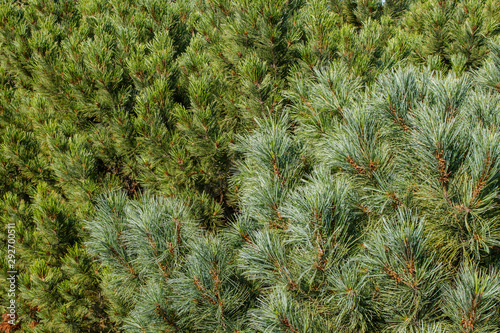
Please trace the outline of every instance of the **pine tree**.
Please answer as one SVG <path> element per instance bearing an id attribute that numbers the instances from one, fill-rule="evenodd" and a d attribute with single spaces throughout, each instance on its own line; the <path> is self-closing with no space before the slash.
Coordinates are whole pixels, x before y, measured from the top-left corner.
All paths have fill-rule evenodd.
<path id="1" fill-rule="evenodd" d="M 490 42 L 490 53 L 488 61 L 486 61 L 483 67 L 476 72 L 476 79 L 482 86 L 487 87 L 500 91 L 500 44 L 497 37 L 497 42 Z"/>
<path id="2" fill-rule="evenodd" d="M 414 57 L 416 61 L 430 66 L 434 69 L 443 70 L 451 69 L 458 74 L 468 69 L 478 67 L 487 51 L 487 43 L 488 39 L 495 36 L 499 33 L 498 26 L 498 3 L 494 1 L 481 2 L 467 1 L 422 1 L 415 2 L 411 5 L 407 16 L 401 19 L 403 25 L 409 33 L 413 32 L 417 33 L 416 39 L 419 45 L 414 50 Z"/>
<path id="3" fill-rule="evenodd" d="M 105 292 L 112 300 L 118 316 L 115 320 L 123 325 L 124 329 L 131 332 L 155 332 L 159 330 L 194 331 L 235 331 L 245 327 L 245 310 L 251 303 L 253 291 L 236 269 L 232 251 L 227 251 L 227 243 L 219 237 L 209 236 L 201 237 L 200 233 L 202 229 L 191 219 L 189 211 L 185 205 L 177 199 L 156 198 L 146 194 L 137 201 L 129 201 L 123 193 L 116 193 L 100 198 L 97 204 L 96 216 L 88 224 L 91 234 L 89 246 L 109 272 L 108 281 L 104 287 Z"/>
<path id="4" fill-rule="evenodd" d="M 500 245 L 498 216 L 499 133 L 499 0 L 484 1 L 235 1 L 218 0 L 36 1 L 0 4 L 0 215 L 2 230 L 15 223 L 18 277 L 18 325 L 0 324 L 0 330 L 35 332 L 187 331 L 306 332 L 454 332 L 499 331 L 498 256 Z M 0 247 L 3 282 L 7 270 L 6 247 Z M 0 307 L 4 314 L 7 300 L 2 299 Z"/>

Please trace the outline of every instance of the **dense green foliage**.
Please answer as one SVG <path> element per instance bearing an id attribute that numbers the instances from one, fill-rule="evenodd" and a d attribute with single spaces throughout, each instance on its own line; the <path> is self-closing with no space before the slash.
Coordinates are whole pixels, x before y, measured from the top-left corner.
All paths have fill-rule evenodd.
<path id="1" fill-rule="evenodd" d="M 0 331 L 52 332 L 500 332 L 500 0 L 453 0 L 307 0 L 141 0 L 109 1 L 32 0 L 0 2 L 0 226 L 0 311 L 7 313 L 7 224 L 16 224 L 17 326 L 0 323 Z"/>

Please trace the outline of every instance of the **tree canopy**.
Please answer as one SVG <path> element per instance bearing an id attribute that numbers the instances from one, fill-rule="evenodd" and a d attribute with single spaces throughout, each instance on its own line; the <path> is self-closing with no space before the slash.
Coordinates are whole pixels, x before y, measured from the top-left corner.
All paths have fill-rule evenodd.
<path id="1" fill-rule="evenodd" d="M 0 332 L 493 332 L 500 332 L 500 0 L 254 0 L 139 0 L 111 1 L 30 0 L 0 2 L 0 226 L 0 294 L 8 295 L 7 225 L 16 225 L 16 326 L 0 321 Z M 1 296 L 0 311 L 6 314 L 10 299 Z"/>

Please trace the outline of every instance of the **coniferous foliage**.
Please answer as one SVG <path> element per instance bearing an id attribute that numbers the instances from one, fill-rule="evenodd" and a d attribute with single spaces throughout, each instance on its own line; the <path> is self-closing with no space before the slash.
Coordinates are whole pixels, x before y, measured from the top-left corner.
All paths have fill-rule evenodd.
<path id="1" fill-rule="evenodd" d="M 163 289 L 163 300 L 172 304 L 168 311 L 181 315 L 175 323 L 180 331 L 219 331 L 366 332 L 378 331 L 399 332 L 496 332 L 499 328 L 498 290 L 500 281 L 497 270 L 498 264 L 499 224 L 496 216 L 498 196 L 498 127 L 493 119 L 484 120 L 494 106 L 498 113 L 498 104 L 491 90 L 472 89 L 470 76 L 440 75 L 429 70 L 410 67 L 387 72 L 369 91 L 356 91 L 340 112 L 330 113 L 327 126 L 311 126 L 302 120 L 301 108 L 311 108 L 300 98 L 303 87 L 299 82 L 288 94 L 299 102 L 291 110 L 293 117 L 271 115 L 257 122 L 258 126 L 251 134 L 240 136 L 234 149 L 242 156 L 232 180 L 241 208 L 233 225 L 214 236 L 199 234 L 200 239 L 186 246 L 190 251 L 180 269 L 172 263 L 171 268 L 180 270 Z M 106 220 L 99 213 L 90 225 L 93 242 L 105 239 L 98 231 Z M 292 119 L 309 129 L 294 133 Z M 315 86 L 311 91 L 322 91 L 322 82 L 317 80 Z M 142 211 L 131 203 L 130 215 Z M 216 258 L 221 273 L 214 268 L 212 258 Z M 229 286 L 221 276 L 231 276 Z M 99 254 L 103 264 L 109 255 Z M 230 305 L 222 290 L 231 295 Z M 230 308 L 235 318 L 223 312 Z M 208 315 L 212 320 L 197 320 Z M 213 270 L 209 275 L 203 268 Z"/>
<path id="2" fill-rule="evenodd" d="M 500 160 L 500 3 L 496 0 L 339 1 L 335 0 L 176 0 L 79 1 L 33 0 L 0 3 L 0 223 L 4 232 L 9 224 L 15 223 L 17 284 L 16 325 L 0 322 L 0 331 L 49 332 L 494 332 L 500 331 L 499 287 L 500 224 L 498 219 Z M 7 232 L 0 234 L 0 293 L 7 294 Z M 0 311 L 5 314 L 9 300 L 1 297 Z"/>
<path id="3" fill-rule="evenodd" d="M 497 38 L 496 43 L 494 41 L 490 41 L 490 52 L 489 59 L 485 63 L 483 67 L 477 73 L 477 82 L 483 86 L 488 87 L 500 92 L 500 44 Z"/>
<path id="4" fill-rule="evenodd" d="M 118 316 L 115 321 L 123 325 L 125 330 L 133 332 L 155 332 L 168 330 L 187 331 L 235 331 L 244 326 L 246 309 L 251 303 L 253 292 L 250 286 L 237 271 L 234 261 L 234 253 L 228 250 L 227 242 L 219 237 L 209 236 L 200 238 L 201 229 L 192 219 L 186 205 L 176 199 L 153 197 L 145 194 L 137 201 L 129 201 L 123 192 L 101 197 L 97 203 L 96 216 L 86 225 L 91 231 L 91 236 L 87 245 L 109 272 L 103 289 L 116 307 Z"/>

